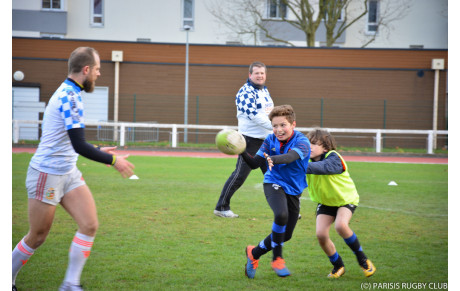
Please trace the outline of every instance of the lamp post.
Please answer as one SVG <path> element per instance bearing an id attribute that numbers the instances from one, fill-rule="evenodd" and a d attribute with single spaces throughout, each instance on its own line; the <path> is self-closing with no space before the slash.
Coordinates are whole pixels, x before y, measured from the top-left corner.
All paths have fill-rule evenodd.
<path id="1" fill-rule="evenodd" d="M 444 59 L 432 59 L 432 70 L 435 70 L 434 85 L 433 117 L 433 152 L 437 147 L 437 120 L 438 116 L 437 112 L 438 110 L 439 78 L 439 72 L 440 70 L 444 70 Z"/>
<path id="2" fill-rule="evenodd" d="M 112 60 L 115 64 L 115 69 L 114 90 L 114 122 L 116 123 L 118 122 L 118 118 L 119 108 L 118 110 L 119 102 L 119 68 L 120 62 L 123 62 L 123 51 L 112 51 Z M 118 127 L 114 125 L 114 130 L 113 139 L 116 143 L 118 140 Z"/>
<path id="3" fill-rule="evenodd" d="M 188 125 L 188 88 L 189 60 L 189 32 L 191 28 L 192 27 L 188 25 L 184 25 L 183 29 L 186 31 L 186 52 L 185 73 L 185 87 L 184 108 L 184 125 Z M 184 127 L 184 143 L 187 143 L 188 137 L 188 129 Z"/>

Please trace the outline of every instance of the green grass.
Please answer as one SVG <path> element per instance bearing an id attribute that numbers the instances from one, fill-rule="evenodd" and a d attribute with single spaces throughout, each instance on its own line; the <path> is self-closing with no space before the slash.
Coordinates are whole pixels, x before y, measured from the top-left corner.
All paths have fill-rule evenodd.
<path id="1" fill-rule="evenodd" d="M 125 147 L 132 148 L 148 148 L 171 149 L 173 145 L 168 141 L 161 141 L 157 142 L 126 142 Z M 382 149 L 382 153 L 411 154 L 427 154 L 427 148 L 407 148 L 393 147 L 395 148 L 384 147 Z M 188 143 L 178 142 L 177 147 L 181 149 L 206 150 L 217 150 L 215 143 Z M 375 147 L 348 147 L 338 146 L 338 152 L 363 153 L 375 153 Z M 91 141 L 92 144 L 103 146 L 119 146 L 118 142 L 108 141 Z M 24 145 L 31 145 L 36 146 L 40 142 L 37 140 L 20 140 L 17 144 Z M 449 150 L 445 148 L 434 149 L 434 154 L 447 155 Z"/>
<path id="2" fill-rule="evenodd" d="M 362 282 L 448 282 L 448 200 L 447 165 L 423 165 L 349 162 L 350 172 L 360 193 L 361 203 L 352 220 L 351 226 L 358 236 L 365 252 L 378 269 L 372 278 L 364 278 L 353 254 L 337 234 L 331 230 L 331 236 L 346 265 L 346 274 L 339 280 L 332 281 L 325 278 L 332 266 L 318 244 L 315 235 L 315 204 L 308 199 L 307 190 L 302 196 L 301 218 L 291 240 L 285 244 L 284 255 L 292 276 L 281 279 L 270 268 L 270 254 L 262 257 L 254 281 L 244 277 L 244 246 L 257 243 L 270 232 L 272 221 L 272 213 L 265 199 L 261 185 L 262 174 L 255 170 L 231 201 L 232 209 L 241 216 L 237 219 L 216 218 L 212 213 L 223 185 L 234 167 L 235 159 L 149 157 L 133 156 L 129 159 L 135 164 L 139 180 L 124 179 L 114 170 L 80 157 L 78 165 L 96 200 L 100 225 L 91 255 L 82 274 L 82 283 L 87 290 L 360 290 Z M 77 227 L 62 207 L 58 207 L 54 224 L 48 238 L 19 273 L 16 283 L 20 290 L 56 290 L 64 277 L 67 264 L 67 251 Z M 32 155 L 23 153 L 12 156 L 12 247 L 27 233 L 27 198 L 24 184 L 27 166 Z M 387 186 L 393 179 L 399 186 Z"/>

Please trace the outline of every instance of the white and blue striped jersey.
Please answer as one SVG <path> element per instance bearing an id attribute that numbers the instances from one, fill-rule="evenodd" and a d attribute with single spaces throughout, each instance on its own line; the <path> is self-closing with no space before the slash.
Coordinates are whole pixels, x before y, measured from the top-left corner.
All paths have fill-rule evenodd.
<path id="1" fill-rule="evenodd" d="M 261 89 L 255 88 L 249 80 L 241 87 L 236 96 L 235 103 L 237 108 L 238 130 L 241 134 L 254 138 L 263 139 L 272 132 L 272 126 L 268 116 L 274 106 L 274 104 L 271 98 L 268 90 L 265 86 Z"/>
<path id="2" fill-rule="evenodd" d="M 49 101 L 44 114 L 42 126 L 42 136 L 37 150 L 31 160 L 30 166 L 38 171 L 56 175 L 63 175 L 69 173 L 76 165 L 78 155 L 72 146 L 67 130 L 75 128 L 84 128 L 84 109 L 81 97 L 81 88 L 70 79 L 66 79 L 55 92 Z"/>

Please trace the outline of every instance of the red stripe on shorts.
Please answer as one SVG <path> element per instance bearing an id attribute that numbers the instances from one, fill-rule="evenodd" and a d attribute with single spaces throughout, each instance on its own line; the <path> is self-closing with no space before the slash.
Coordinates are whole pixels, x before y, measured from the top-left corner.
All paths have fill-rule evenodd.
<path id="1" fill-rule="evenodd" d="M 39 178 L 37 183 L 36 198 L 38 200 L 42 200 L 43 198 L 43 194 L 47 178 L 47 173 L 44 173 L 40 172 Z"/>

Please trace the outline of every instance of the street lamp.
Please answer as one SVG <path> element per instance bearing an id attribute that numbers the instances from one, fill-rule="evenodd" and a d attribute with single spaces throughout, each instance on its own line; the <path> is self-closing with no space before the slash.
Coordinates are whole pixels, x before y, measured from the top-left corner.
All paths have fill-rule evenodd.
<path id="1" fill-rule="evenodd" d="M 188 25 L 184 25 L 183 29 L 186 31 L 186 54 L 185 75 L 185 90 L 184 111 L 184 125 L 188 125 L 188 88 L 189 60 L 189 32 L 192 27 Z M 184 143 L 187 143 L 188 128 L 184 128 Z"/>
<path id="2" fill-rule="evenodd" d="M 433 112 L 433 149 L 434 151 L 437 147 L 437 119 L 438 115 L 437 113 L 438 109 L 439 79 L 439 72 L 440 70 L 444 70 L 444 59 L 432 59 L 432 65 L 431 70 L 435 70 L 434 87 L 434 91 Z"/>

